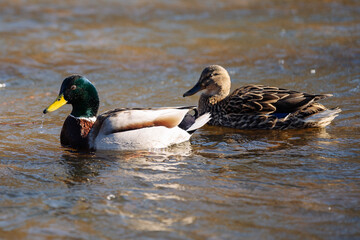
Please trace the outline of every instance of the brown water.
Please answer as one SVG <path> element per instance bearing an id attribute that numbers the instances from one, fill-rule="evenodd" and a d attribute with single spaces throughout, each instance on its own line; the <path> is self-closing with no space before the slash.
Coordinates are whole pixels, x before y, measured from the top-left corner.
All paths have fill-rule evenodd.
<path id="1" fill-rule="evenodd" d="M 62 1 L 58 3 L 40 0 L 26 1 L 0 1 L 0 239 L 316 239 L 360 239 L 360 159 L 360 94 L 360 5 L 358 1 L 279 1 L 245 0 L 214 1 L 160 1 Z M 166 150 L 127 152 L 99 152 L 87 155 L 59 146 L 59 134 L 63 121 L 70 111 L 70 105 L 42 118 L 42 110 L 54 100 L 65 77 L 73 73 L 83 74 L 95 84 L 101 97 L 100 112 L 117 107 L 139 107 L 193 105 L 197 103 L 198 96 L 183 99 L 181 95 L 196 82 L 203 68 L 210 64 L 221 64 L 229 70 L 234 87 L 250 83 L 273 85 L 313 93 L 333 93 L 334 97 L 322 101 L 328 107 L 341 107 L 343 111 L 327 129 L 317 129 L 282 131 L 243 131 L 210 127 L 206 127 L 196 132 L 190 142 Z"/>

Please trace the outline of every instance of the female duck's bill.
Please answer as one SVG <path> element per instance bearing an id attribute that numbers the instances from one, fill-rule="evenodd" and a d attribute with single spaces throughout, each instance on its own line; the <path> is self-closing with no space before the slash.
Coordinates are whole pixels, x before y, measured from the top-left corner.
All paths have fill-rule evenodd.
<path id="1" fill-rule="evenodd" d="M 294 128 L 325 127 L 342 111 L 338 108 L 328 109 L 316 101 L 333 95 L 329 94 L 309 94 L 281 88 L 258 85 L 247 85 L 237 89 L 231 94 L 229 94 L 231 85 L 230 77 L 226 69 L 218 65 L 212 65 L 205 68 L 202 72 L 200 78 L 194 87 L 183 94 L 184 97 L 192 95 L 202 90 L 198 105 L 199 114 L 210 112 L 212 117 L 208 124 L 212 125 L 229 127 L 241 129 L 285 129 Z"/>
<path id="2" fill-rule="evenodd" d="M 65 79 L 62 84 L 59 95 L 53 103 L 42 112 L 46 113 L 51 112 L 66 104 L 72 104 L 72 109 L 71 114 L 67 117 L 63 125 L 60 136 L 61 145 L 81 149 L 94 150 L 98 149 L 111 150 L 124 150 L 156 148 L 163 148 L 189 140 L 190 136 L 199 128 L 206 124 L 210 119 L 210 113 L 205 113 L 200 116 L 195 107 L 180 107 L 158 108 L 154 109 L 148 108 L 138 108 L 132 109 L 124 108 L 120 108 L 108 111 L 96 117 L 99 105 L 99 100 L 97 91 L 91 82 L 84 77 L 79 75 L 74 75 Z"/>

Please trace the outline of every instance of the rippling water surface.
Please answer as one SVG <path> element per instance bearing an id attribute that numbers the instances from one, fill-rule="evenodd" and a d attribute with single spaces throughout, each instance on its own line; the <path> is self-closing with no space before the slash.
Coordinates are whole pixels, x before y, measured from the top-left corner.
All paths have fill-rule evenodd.
<path id="1" fill-rule="evenodd" d="M 360 86 L 360 6 L 358 1 L 262 1 L 258 0 L 226 1 L 143 1 L 63 1 L 56 3 L 40 0 L 0 1 L 0 231 L 0 239 L 269 239 L 360 239 L 360 186 L 359 176 L 360 134 L 359 98 Z M 83 74 L 95 84 L 101 97 L 100 113 L 116 107 L 138 107 L 192 105 L 197 103 L 198 96 L 183 99 L 181 95 L 194 84 L 205 66 L 216 63 L 228 68 L 234 88 L 248 83 L 273 85 L 313 93 L 334 93 L 333 97 L 321 101 L 328 107 L 341 107 L 343 111 L 327 129 L 275 131 L 244 131 L 207 126 L 196 132 L 190 142 L 162 150 L 150 151 L 80 153 L 60 146 L 59 135 L 62 124 L 70 110 L 70 105 L 43 117 L 41 112 L 56 97 L 63 79 L 70 74 L 77 73 Z"/>

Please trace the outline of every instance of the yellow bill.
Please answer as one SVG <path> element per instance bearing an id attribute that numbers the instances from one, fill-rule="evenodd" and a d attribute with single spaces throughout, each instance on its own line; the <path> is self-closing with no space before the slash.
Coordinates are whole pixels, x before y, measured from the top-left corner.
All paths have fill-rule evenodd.
<path id="1" fill-rule="evenodd" d="M 60 95 L 59 95 L 55 101 L 49 106 L 45 109 L 44 109 L 43 113 L 45 114 L 49 112 L 55 111 L 56 110 L 67 103 L 67 102 L 64 98 L 63 94 L 62 94 Z"/>

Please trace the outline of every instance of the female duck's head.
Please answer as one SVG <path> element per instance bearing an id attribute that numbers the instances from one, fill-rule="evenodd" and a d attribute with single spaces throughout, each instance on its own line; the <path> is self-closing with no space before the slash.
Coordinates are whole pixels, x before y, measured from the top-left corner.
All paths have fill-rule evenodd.
<path id="1" fill-rule="evenodd" d="M 43 111 L 44 115 L 45 113 L 54 111 L 66 104 L 71 104 L 73 108 L 71 114 L 75 117 L 87 117 L 87 118 L 96 116 L 98 110 L 99 104 L 99 99 L 98 94 L 96 89 L 90 81 L 84 77 L 79 75 L 73 75 L 63 80 L 60 90 L 59 95 L 55 101 L 47 108 Z"/>
<path id="2" fill-rule="evenodd" d="M 217 95 L 220 97 L 226 97 L 229 93 L 231 84 L 230 77 L 226 69 L 218 65 L 210 65 L 203 70 L 199 79 L 195 86 L 187 92 L 183 94 L 183 97 L 194 95 L 196 93 L 203 90 L 203 94 L 207 96 L 213 96 Z"/>

